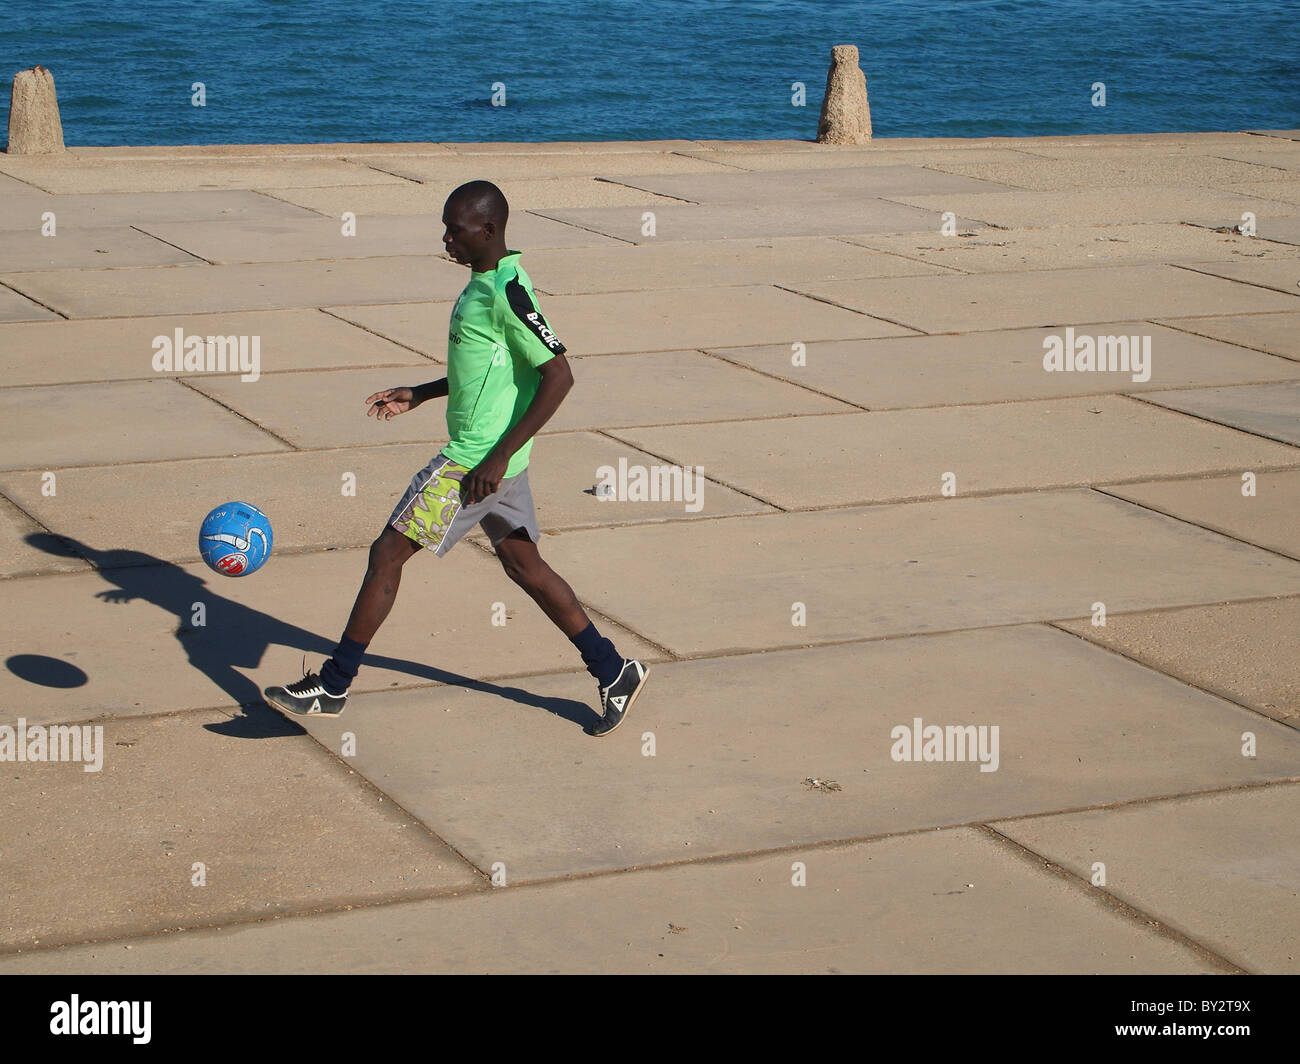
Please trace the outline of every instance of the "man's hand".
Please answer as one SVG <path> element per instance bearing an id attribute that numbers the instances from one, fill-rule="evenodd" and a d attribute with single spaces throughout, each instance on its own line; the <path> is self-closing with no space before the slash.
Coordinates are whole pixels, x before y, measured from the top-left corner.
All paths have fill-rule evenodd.
<path id="1" fill-rule="evenodd" d="M 468 505 L 484 499 L 498 490 L 508 465 L 508 458 L 500 456 L 493 452 L 487 455 L 475 468 L 466 473 L 461 482 L 459 493 L 463 502 Z"/>
<path id="2" fill-rule="evenodd" d="M 368 406 L 367 416 L 375 416 L 378 420 L 387 421 L 418 406 L 421 400 L 415 395 L 415 389 L 408 387 L 398 387 L 374 393 L 365 400 Z"/>

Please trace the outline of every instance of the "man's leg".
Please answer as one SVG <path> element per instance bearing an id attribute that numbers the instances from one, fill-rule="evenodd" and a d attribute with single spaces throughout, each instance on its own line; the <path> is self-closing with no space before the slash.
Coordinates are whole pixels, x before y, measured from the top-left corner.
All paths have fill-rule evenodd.
<path id="1" fill-rule="evenodd" d="M 270 704 L 296 714 L 339 715 L 345 706 L 348 688 L 356 675 L 365 649 L 391 610 L 399 587 L 402 568 L 408 559 L 421 549 L 421 545 L 388 525 L 370 547 L 368 566 L 342 638 L 319 675 L 308 673 L 299 683 L 266 689 L 265 696 Z"/>
<path id="2" fill-rule="evenodd" d="M 371 545 L 367 570 L 343 634 L 344 638 L 367 646 L 390 612 L 398 590 L 403 566 L 413 555 L 422 549 L 421 545 L 390 526 L 386 526 L 383 532 Z"/>
<path id="3" fill-rule="evenodd" d="M 541 557 L 536 545 L 524 529 L 517 529 L 497 544 L 496 552 L 508 577 L 527 592 L 552 621 L 571 640 L 582 632 L 592 623 L 580 604 L 571 588 Z"/>
<path id="4" fill-rule="evenodd" d="M 591 731 L 596 736 L 605 735 L 618 726 L 645 684 L 648 670 L 639 662 L 621 657 L 611 640 L 601 635 L 582 608 L 570 586 L 541 557 L 536 545 L 525 529 L 519 528 L 497 543 L 496 551 L 506 573 L 517 585 L 524 589 L 579 650 L 590 674 L 598 681 L 603 716 Z"/>

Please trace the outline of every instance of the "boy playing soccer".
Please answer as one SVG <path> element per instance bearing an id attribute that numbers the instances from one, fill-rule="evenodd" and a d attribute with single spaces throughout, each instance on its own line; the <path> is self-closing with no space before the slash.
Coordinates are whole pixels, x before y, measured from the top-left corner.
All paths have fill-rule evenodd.
<path id="1" fill-rule="evenodd" d="M 414 479 L 370 550 L 367 571 L 341 640 L 318 674 L 310 672 L 297 682 L 264 690 L 268 704 L 291 713 L 336 716 L 342 711 L 365 650 L 393 606 L 405 562 L 423 547 L 441 558 L 477 523 L 487 533 L 507 575 L 526 591 L 577 648 L 590 674 L 597 679 L 602 715 L 591 731 L 599 737 L 617 728 L 647 681 L 648 669 L 638 661 L 621 657 L 609 639 L 600 635 L 568 584 L 541 559 L 536 544 L 540 537 L 526 470 L 533 437 L 554 413 L 574 382 L 563 346 L 539 311 L 529 279 L 504 241 L 508 207 L 501 190 L 487 181 L 473 181 L 454 190 L 443 208 L 444 243 L 449 259 L 471 268 L 472 277 L 451 311 L 446 378 L 418 386 L 389 389 L 369 396 L 367 414 L 387 421 L 433 398 L 448 397 L 446 417 L 450 441 Z"/>

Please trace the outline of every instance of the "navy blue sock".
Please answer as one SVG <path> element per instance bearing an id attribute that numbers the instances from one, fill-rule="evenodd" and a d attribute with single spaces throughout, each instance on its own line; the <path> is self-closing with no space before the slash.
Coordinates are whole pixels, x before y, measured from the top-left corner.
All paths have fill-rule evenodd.
<path id="1" fill-rule="evenodd" d="M 589 623 L 588 627 L 570 639 L 581 654 L 584 663 L 588 671 L 602 687 L 607 687 L 618 677 L 623 661 L 611 640 L 601 635 L 593 623 Z"/>
<path id="2" fill-rule="evenodd" d="M 327 691 L 332 694 L 346 694 L 359 669 L 362 658 L 368 644 L 361 644 L 344 636 L 333 652 L 332 656 L 323 666 L 320 673 L 321 679 Z"/>

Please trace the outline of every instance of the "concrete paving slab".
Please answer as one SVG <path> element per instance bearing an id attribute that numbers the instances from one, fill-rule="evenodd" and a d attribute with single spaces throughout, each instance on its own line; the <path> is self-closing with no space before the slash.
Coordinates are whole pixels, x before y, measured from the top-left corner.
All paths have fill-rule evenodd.
<path id="1" fill-rule="evenodd" d="M 816 282 L 799 286 L 800 292 L 930 333 L 1074 324 L 1181 316 L 1294 310 L 1287 297 L 1254 289 L 1250 286 L 1211 280 L 1206 274 L 1164 265 L 1088 268 L 961 276 Z"/>
<path id="2" fill-rule="evenodd" d="M 445 146 L 458 156 L 469 157 L 528 154 L 537 156 L 587 154 L 599 157 L 609 154 L 636 154 L 678 151 L 698 146 L 699 142 L 682 139 L 659 140 L 511 142 L 504 141 L 482 142 L 445 142 Z"/>
<path id="3" fill-rule="evenodd" d="M 1300 463 L 1300 452 L 1247 435 L 1174 415 L 1151 416 L 1155 408 L 1123 396 L 1086 397 L 707 424 L 610 430 L 618 438 L 684 466 L 699 466 L 724 483 L 785 509 L 815 509 L 830 506 L 940 498 L 945 476 L 954 476 L 958 495 L 1075 486 L 1139 477 L 1288 466 Z"/>
<path id="4" fill-rule="evenodd" d="M 1274 440 L 1300 447 L 1300 385 L 1291 382 L 1277 384 L 1145 393 L 1143 398 L 1166 407 Z"/>
<path id="5" fill-rule="evenodd" d="M 951 211 L 962 217 L 1006 228 L 1042 227 L 1062 225 L 1108 225 L 1157 222 L 1179 222 L 1218 226 L 1238 224 L 1244 211 L 1252 211 L 1258 216 L 1300 214 L 1300 207 L 1289 207 L 1276 201 L 1195 187 L 1146 186 L 1049 192 L 1019 191 L 973 195 L 890 195 L 892 201 L 935 212 Z M 860 231 L 847 225 L 841 231 Z"/>
<path id="6" fill-rule="evenodd" d="M 618 179 L 620 183 L 690 202 L 715 205 L 769 203 L 779 205 L 816 199 L 833 199 L 840 204 L 903 193 L 912 194 L 957 194 L 966 195 L 1008 191 L 1005 185 L 946 173 L 912 165 L 874 165 L 862 169 L 832 168 L 816 170 L 736 172 L 627 176 Z M 1244 180 L 1253 175 L 1247 167 L 1238 175 Z"/>
<path id="7" fill-rule="evenodd" d="M 765 237 L 802 237 L 835 236 L 848 232 L 893 232 L 940 231 L 941 210 L 927 210 L 881 199 L 862 199 L 841 204 L 831 199 L 822 199 L 774 204 L 671 205 L 654 207 L 655 236 L 647 236 L 643 231 L 645 210 L 612 207 L 563 209 L 535 208 L 539 214 L 634 243 L 665 241 L 738 239 Z M 982 224 L 967 217 L 957 218 L 958 227 L 968 228 Z"/>
<path id="8" fill-rule="evenodd" d="M 1188 268 L 1209 275 L 1221 277 L 1286 293 L 1294 297 L 1300 297 L 1300 257 L 1291 256 L 1275 260 L 1257 260 L 1249 262 L 1209 263 L 1188 264 Z M 1295 310 L 1295 305 L 1279 309 Z"/>
<path id="9" fill-rule="evenodd" d="M 452 300 L 433 302 L 407 303 L 361 306 L 331 306 L 322 308 L 326 313 L 419 352 L 431 359 L 444 362 L 447 356 L 447 331 L 452 305 Z"/>
<path id="10" fill-rule="evenodd" d="M 431 458 L 438 445 L 447 441 L 444 401 L 434 401 L 390 422 L 368 416 L 367 397 L 387 388 L 433 382 L 446 376 L 446 366 L 427 365 L 392 368 L 339 369 L 309 374 L 285 374 L 264 377 L 252 384 L 216 376 L 192 379 L 189 386 L 298 448 L 312 449 L 427 442 Z"/>
<path id="11" fill-rule="evenodd" d="M 383 258 L 285 263 L 143 268 L 129 271 L 107 270 L 54 270 L 2 275 L 0 281 L 71 317 L 130 317 L 170 314 L 317 307 L 341 303 L 387 303 L 421 299 L 455 298 L 468 279 L 464 268 L 435 256 L 395 256 Z"/>
<path id="12" fill-rule="evenodd" d="M 1300 973 L 1300 953 L 1291 934 L 1300 874 L 1300 838 L 1294 829 L 1300 806 L 1300 787 L 1293 784 L 1217 795 L 1188 798 L 996 825 L 1001 831 L 1077 874 L 1090 877 L 1094 862 L 1105 862 L 1108 892 L 1151 914 L 1252 973 Z"/>
<path id="13" fill-rule="evenodd" d="M 1300 377 L 1300 367 L 1291 367 L 1286 361 L 1144 322 L 1119 322 L 1096 326 L 1096 336 L 1150 336 L 1150 380 L 1136 383 L 1131 372 L 1047 372 L 1043 370 L 1044 339 L 1063 335 L 1060 329 L 1002 330 L 965 334 L 814 343 L 806 345 L 803 365 L 793 365 L 790 346 L 778 345 L 725 349 L 720 357 L 873 410 L 1117 392 L 1134 393 L 1149 389 Z M 1267 319 L 1277 315 L 1259 315 L 1249 320 Z"/>
<path id="14" fill-rule="evenodd" d="M 258 741 L 221 732 L 226 717 L 211 712 L 117 722 L 103 726 L 100 771 L 73 763 L 6 763 L 0 834 L 7 902 L 0 924 L 0 949 L 27 948 L 185 926 L 212 924 L 372 900 L 478 889 L 485 881 L 451 851 L 302 734 L 270 736 Z M 239 800 L 214 802 L 215 795 L 231 795 L 234 780 Z M 85 869 L 94 868 L 93 883 L 87 883 Z"/>
<path id="15" fill-rule="evenodd" d="M 280 188 L 269 191 L 283 200 L 337 218 L 344 210 L 369 215 L 431 214 L 440 217 L 446 199 L 456 183 L 418 184 L 404 181 L 399 185 L 338 186 L 314 189 Z M 651 206 L 676 203 L 672 199 L 611 182 L 588 177 L 535 178 L 506 179 L 496 182 L 503 192 L 512 211 L 561 208 Z M 467 169 L 465 180 L 474 180 L 474 173 Z"/>
<path id="16" fill-rule="evenodd" d="M 727 421 L 799 413 L 808 414 L 852 411 L 852 405 L 778 382 L 693 350 L 612 357 L 591 356 L 571 359 L 576 388 L 544 428 L 550 432 L 645 425 Z"/>
<path id="17" fill-rule="evenodd" d="M 1300 219 L 1281 217 L 1265 217 L 1256 220 L 1257 232 L 1261 237 L 1270 241 L 1294 245 L 1300 245 Z"/>
<path id="18" fill-rule="evenodd" d="M 898 255 L 874 252 L 831 238 L 753 238 L 746 240 L 654 243 L 598 248 L 531 251 L 528 269 L 545 283 L 539 285 L 546 293 L 567 294 L 642 290 L 650 288 L 709 287 L 754 284 L 792 285 L 811 279 L 927 275 L 946 272 L 943 266 L 931 265 Z"/>
<path id="19" fill-rule="evenodd" d="M 1061 491 L 770 516 L 738 517 L 722 521 L 563 533 L 547 545 L 557 571 L 582 569 L 592 604 L 677 654 L 698 655 L 1083 616 L 1099 601 L 1115 612 L 1300 593 L 1300 565 L 1095 492 Z M 629 560 L 654 559 L 655 579 L 639 584 L 634 597 L 621 584 Z M 805 603 L 807 626 L 792 627 L 792 603 Z"/>
<path id="20" fill-rule="evenodd" d="M 949 152 L 947 159 L 929 164 L 935 170 L 1028 190 L 1044 192 L 1127 187 L 1168 187 L 1223 186 L 1238 182 L 1284 181 L 1289 175 L 1284 171 L 1251 162 L 1213 157 L 1156 155 L 1151 153 L 1112 154 L 1099 158 L 1082 154 L 1062 159 L 1047 159 L 1025 155 L 1018 158 L 993 161 L 970 160 L 963 154 Z"/>
<path id="21" fill-rule="evenodd" d="M 939 232 L 920 234 L 861 234 L 844 238 L 855 244 L 968 272 L 996 272 L 1218 260 L 1234 261 L 1241 257 L 1280 258 L 1295 254 L 1290 248 L 1238 235 L 1218 233 L 1208 228 L 1168 223 L 1103 226 L 1057 226 L 1040 229 L 964 232 L 948 237 Z"/>
<path id="22" fill-rule="evenodd" d="M 1300 728 L 1300 679 L 1294 666 L 1300 655 L 1300 597 L 1200 606 L 1180 609 L 1106 616 L 1106 627 L 1093 627 L 1090 619 L 1060 622 L 1060 626 L 1098 645 L 1112 649 L 1155 670 L 1244 705 L 1294 728 Z"/>
<path id="23" fill-rule="evenodd" d="M 358 156 L 403 154 L 410 155 L 448 155 L 453 153 L 448 145 L 429 142 L 380 143 L 336 142 L 315 144 L 282 143 L 278 144 L 150 145 L 128 146 L 74 146 L 68 148 L 69 154 L 82 158 L 119 159 L 156 159 L 299 158 L 343 158 Z"/>
<path id="24" fill-rule="evenodd" d="M 1300 145 L 1288 144 L 1282 139 L 1259 140 L 1256 146 L 1250 147 L 1245 146 L 1220 152 L 1221 157 L 1287 170 L 1300 170 Z"/>
<path id="25" fill-rule="evenodd" d="M 683 153 L 706 161 L 750 171 L 787 171 L 811 169 L 856 168 L 907 165 L 921 167 L 948 160 L 956 153 L 952 148 L 935 149 L 913 148 L 905 150 L 880 147 L 858 147 L 817 145 L 811 151 L 776 151 L 723 149 L 715 150 L 698 149 Z M 988 162 L 1031 159 L 1036 157 L 1023 150 L 999 148 L 968 148 L 959 152 L 961 160 Z"/>
<path id="26" fill-rule="evenodd" d="M 249 336 L 249 355 L 253 354 L 252 338 L 256 336 L 259 374 L 350 367 L 358 364 L 433 367 L 430 359 L 316 309 L 71 321 L 60 319 L 48 322 L 0 325 L 0 354 L 6 369 L 3 387 L 99 380 L 152 379 L 168 376 L 153 369 L 156 337 L 174 338 L 177 327 L 187 336 Z M 208 374 L 206 370 L 182 374 L 187 379 Z M 58 359 L 51 359 L 50 351 L 58 351 Z"/>
<path id="27" fill-rule="evenodd" d="M 367 164 L 411 180 L 445 186 L 449 190 L 466 181 L 481 178 L 496 182 L 512 179 L 533 179 L 557 177 L 581 177 L 585 178 L 656 174 L 734 172 L 734 168 L 705 160 L 695 156 L 670 152 L 578 152 L 563 154 L 519 153 L 445 157 L 373 156 L 365 158 Z"/>
<path id="28" fill-rule="evenodd" d="M 1 469 L 56 470 L 62 466 L 270 452 L 289 449 L 285 444 L 176 381 L 162 379 L 0 389 L 0 420 L 4 425 L 5 454 L 0 459 Z"/>
<path id="29" fill-rule="evenodd" d="M 1256 474 L 1253 483 L 1254 495 L 1245 495 L 1244 474 L 1193 480 L 1155 481 L 1106 487 L 1107 493 L 1300 560 L 1300 523 L 1295 519 L 1300 506 L 1300 470 Z"/>
<path id="30" fill-rule="evenodd" d="M 1300 311 L 1253 315 L 1235 315 L 1212 317 L 1162 319 L 1159 324 L 1300 361 Z"/>
<path id="31" fill-rule="evenodd" d="M 136 159 L 116 160 L 103 158 L 81 159 L 75 156 L 50 157 L 5 157 L 4 172 L 54 194 L 80 194 L 174 192 L 231 189 L 399 184 L 403 179 L 368 166 L 336 159 L 306 158 L 246 159 Z"/>
<path id="32" fill-rule="evenodd" d="M 1096 157 L 1104 155 L 1131 156 L 1135 154 L 1153 155 L 1222 156 L 1241 151 L 1250 151 L 1264 143 L 1257 137 L 1245 132 L 1204 132 L 1200 133 L 1122 134 L 1019 138 L 1008 138 L 1008 144 L 1051 158 Z"/>
<path id="33" fill-rule="evenodd" d="M 277 557 L 302 551 L 370 546 L 415 473 L 436 453 L 439 442 L 244 456 L 235 464 L 226 457 L 59 469 L 55 498 L 41 495 L 42 478 L 31 472 L 0 474 L 0 490 L 40 519 L 51 532 L 78 539 L 92 529 L 101 542 L 145 548 L 157 559 L 185 563 L 198 561 L 197 526 L 211 505 L 231 498 L 252 500 L 272 518 Z M 699 510 L 686 510 L 681 499 L 622 503 L 590 495 L 601 466 L 617 468 L 620 457 L 631 465 L 653 466 L 655 458 L 606 437 L 585 432 L 552 436 L 535 444 L 528 472 L 540 528 L 546 530 L 713 517 L 772 511 L 761 503 L 706 480 Z M 84 563 L 66 561 L 25 543 L 22 538 L 38 528 L 16 512 L 9 538 L 16 552 L 8 561 L 20 571 L 85 569 Z"/>
<path id="34" fill-rule="evenodd" d="M 773 341 L 776 336 L 788 342 L 909 335 L 903 327 L 768 286 L 754 285 L 712 290 L 698 288 L 546 297 L 542 310 L 571 355 L 638 353 L 733 346 Z M 325 309 L 377 333 L 433 356 L 444 357 L 449 304 L 424 303 L 395 306 L 332 306 Z M 536 280 L 544 290 L 546 280 L 539 274 Z"/>
<path id="35" fill-rule="evenodd" d="M 1293 180 L 1261 180 L 1244 182 L 1224 183 L 1221 187 L 1234 193 L 1245 197 L 1258 198 L 1262 200 L 1273 200 L 1292 205 L 1300 204 L 1300 180 L 1295 180 L 1296 174 L 1290 171 L 1285 172 Z M 1288 220 L 1294 225 L 1298 220 L 1290 217 Z"/>
<path id="36" fill-rule="evenodd" d="M 34 301 L 0 284 L 0 322 L 17 322 L 59 320 L 59 315 Z"/>
<path id="37" fill-rule="evenodd" d="M 312 720 L 305 726 L 332 750 L 346 729 L 356 734 L 353 766 L 482 869 L 502 861 L 515 881 L 571 875 L 980 821 L 1004 809 L 1045 812 L 1200 788 L 1288 777 L 1300 752 L 1300 734 L 1052 629 L 1033 627 L 660 664 L 635 708 L 636 728 L 596 754 L 578 726 L 461 687 L 368 696 L 358 721 Z M 959 762 L 896 761 L 898 727 L 912 730 L 916 719 L 984 730 L 983 756 L 969 749 Z M 1239 756 L 1242 727 L 1259 729 L 1269 750 L 1252 761 Z M 559 700 L 569 690 L 565 677 L 532 677 L 520 684 Z M 803 783 L 810 778 L 836 781 L 842 790 L 826 793 Z M 575 790 L 605 796 L 598 808 L 572 800 Z M 642 755 L 647 731 L 654 736 L 654 757 Z M 999 728 L 996 763 L 988 729 Z M 836 698 L 830 688 L 872 696 Z M 1177 752 L 1168 750 L 1171 732 L 1180 736 Z"/>
<path id="38" fill-rule="evenodd" d="M 226 457 L 58 469 L 58 494 L 53 498 L 42 496 L 40 476 L 30 472 L 0 473 L 0 489 L 39 518 L 52 533 L 78 539 L 93 533 L 97 542 L 146 551 L 155 559 L 186 563 L 199 561 L 198 527 L 205 513 L 223 500 L 245 499 L 255 502 L 273 521 L 275 557 L 310 550 L 370 546 L 415 472 L 424 466 L 436 451 L 436 443 L 242 456 L 237 463 Z M 37 558 L 48 559 L 50 555 L 30 547 Z M 146 559 L 126 558 L 130 564 L 144 564 Z"/>
<path id="39" fill-rule="evenodd" d="M 300 680 L 304 658 L 317 670 L 336 645 L 366 568 L 366 549 L 277 555 L 253 576 L 231 580 L 199 564 L 158 563 L 147 534 L 128 541 L 87 529 L 73 545 L 101 571 L 5 580 L 6 611 L 0 621 L 6 653 L 55 659 L 36 669 L 0 669 L 0 706 L 20 707 L 29 723 L 81 721 L 213 708 L 232 715 L 245 705 L 247 717 L 233 717 L 232 734 L 256 735 L 279 726 L 261 698 L 264 687 Z M 503 572 L 498 561 L 471 544 L 461 544 L 446 559 L 419 556 L 405 569 L 402 593 L 366 657 L 352 691 L 356 694 L 402 687 L 432 691 L 431 684 L 473 684 L 476 691 L 516 704 L 581 718 L 598 705 L 596 687 L 571 643 Z M 625 655 L 656 663 L 667 655 L 596 612 L 592 619 Z M 568 698 L 549 702 L 507 677 L 558 671 L 569 677 Z M 87 676 L 83 685 L 62 689 L 49 675 L 60 664 L 74 664 Z M 589 589 L 583 566 L 562 573 L 583 601 Z M 142 687 L 138 671 L 122 664 L 141 660 L 141 647 L 149 647 L 149 685 Z M 194 532 L 210 501 L 195 504 Z M 493 625 L 501 603 L 507 625 Z M 297 513 L 274 517 L 297 522 Z M 549 559 L 551 539 L 542 550 Z"/>
<path id="40" fill-rule="evenodd" d="M 287 219 L 311 217 L 307 210 L 252 191 L 251 190 L 69 195 L 45 195 L 38 193 L 8 196 L 0 204 L 0 230 L 40 230 L 42 213 L 55 212 L 58 231 L 66 235 L 76 228 L 102 228 L 147 222 L 221 220 Z M 0 160 L 11 157 L 0 155 Z"/>
<path id="41" fill-rule="evenodd" d="M 102 229 L 75 229 L 61 235 L 45 236 L 37 229 L 7 233 L 0 247 L 0 272 L 63 268 L 85 268 L 96 269 L 196 263 L 195 256 L 129 227 L 110 227 Z"/>
<path id="42" fill-rule="evenodd" d="M 90 568 L 87 562 L 77 557 L 58 556 L 32 547 L 27 541 L 27 537 L 42 530 L 39 525 L 7 499 L 0 499 L 0 577 L 50 572 L 86 571 Z"/>
<path id="43" fill-rule="evenodd" d="M 444 229 L 438 217 L 428 216 L 357 218 L 353 236 L 343 236 L 344 223 L 336 218 L 311 217 L 289 220 L 236 222 L 146 223 L 139 228 L 212 263 L 229 263 L 342 259 L 412 255 L 443 255 L 442 233 Z"/>
<path id="44" fill-rule="evenodd" d="M 0 972 L 33 974 L 418 972 L 583 973 L 702 973 L 1203 972 L 1219 970 L 1188 948 L 1129 919 L 1062 879 L 1034 866 L 972 829 L 955 829 L 797 854 L 808 866 L 808 886 L 793 889 L 790 854 L 640 871 L 623 875 L 364 909 L 135 940 L 127 951 L 120 942 L 0 955 Z"/>
<path id="45" fill-rule="evenodd" d="M 14 194 L 30 193 L 38 190 L 33 186 L 16 178 L 0 173 L 0 191 L 4 191 L 7 195 Z"/>

